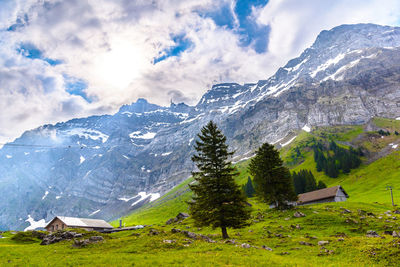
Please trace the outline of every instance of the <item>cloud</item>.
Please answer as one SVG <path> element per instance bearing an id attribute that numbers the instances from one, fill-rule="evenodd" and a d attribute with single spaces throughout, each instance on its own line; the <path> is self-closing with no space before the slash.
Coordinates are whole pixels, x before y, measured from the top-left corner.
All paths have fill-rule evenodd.
<path id="1" fill-rule="evenodd" d="M 209 0 L 152 0 L 114 0 L 56 0 L 52 1 L 32 0 L 6 0 L 0 2 L 0 107 L 3 111 L 0 117 L 0 142 L 18 136 L 23 130 L 75 117 L 114 112 L 123 104 L 134 102 L 138 97 L 143 97 L 154 103 L 168 105 L 170 101 L 196 104 L 202 95 L 212 84 L 220 82 L 255 82 L 260 79 L 266 79 L 290 59 L 310 45 L 320 31 L 345 23 L 369 22 L 394 25 L 398 24 L 400 11 L 398 1 L 358 0 L 351 1 L 283 0 L 279 1 Z"/>

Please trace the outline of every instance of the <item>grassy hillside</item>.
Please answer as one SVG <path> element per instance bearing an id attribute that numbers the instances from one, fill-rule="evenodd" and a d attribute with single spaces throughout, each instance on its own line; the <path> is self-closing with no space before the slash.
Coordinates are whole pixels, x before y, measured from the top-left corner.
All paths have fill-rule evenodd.
<path id="1" fill-rule="evenodd" d="M 367 126 L 347 126 L 321 127 L 310 132 L 301 131 L 291 144 L 281 149 L 281 156 L 289 168 L 293 171 L 304 169 L 311 170 L 317 181 L 321 180 L 329 186 L 342 185 L 350 197 L 348 201 L 357 202 L 391 204 L 390 192 L 385 188 L 389 185 L 393 187 L 393 191 L 395 203 L 400 203 L 400 150 L 400 146 L 394 150 L 390 144 L 400 144 L 400 136 L 395 136 L 394 131 L 400 131 L 400 121 L 381 118 L 376 118 L 371 122 L 374 126 L 393 132 L 390 136 L 381 137 L 376 131 L 366 131 Z M 344 147 L 362 147 L 371 152 L 371 156 L 385 149 L 389 149 L 388 153 L 381 158 L 370 163 L 367 155 L 363 159 L 364 163 L 359 168 L 351 170 L 349 174 L 340 174 L 338 178 L 330 178 L 322 172 L 317 172 L 311 147 L 315 140 L 326 142 L 334 140 Z M 191 193 L 187 185 L 194 180 L 189 179 L 158 200 L 148 204 L 122 219 L 126 225 L 161 223 L 174 216 L 179 212 L 187 212 L 186 201 L 190 199 Z M 236 166 L 241 175 L 237 179 L 238 184 L 245 184 L 249 175 L 247 168 L 250 160 L 239 162 Z M 297 149 L 302 153 L 298 156 Z M 119 223 L 113 222 L 114 226 Z"/>
<path id="2" fill-rule="evenodd" d="M 8 264 L 16 266 L 25 265 L 48 265 L 145 266 L 153 265 L 202 266 L 397 266 L 400 259 L 400 238 L 389 235 L 393 231 L 400 231 L 400 215 L 394 213 L 387 185 L 393 186 L 395 202 L 400 204 L 400 149 L 394 145 L 400 144 L 400 137 L 393 132 L 400 131 L 400 121 L 378 118 L 364 126 L 350 126 L 326 127 L 315 129 L 309 133 L 302 130 L 291 144 L 281 149 L 281 155 L 288 167 L 293 171 L 307 169 L 312 171 L 317 180 L 322 180 L 329 186 L 341 184 L 350 196 L 347 202 L 319 204 L 301 207 L 287 211 L 272 210 L 254 198 L 248 200 L 252 205 L 252 224 L 244 229 L 229 229 L 229 234 L 234 241 L 230 242 L 221 239 L 219 229 L 197 228 L 190 218 L 178 223 L 166 225 L 166 221 L 181 212 L 187 212 L 187 201 L 192 197 L 188 185 L 193 179 L 187 180 L 156 201 L 149 203 L 122 219 L 126 226 L 142 224 L 148 226 L 143 229 L 104 235 L 105 241 L 82 248 L 74 248 L 70 240 L 47 246 L 39 246 L 39 239 L 28 242 L 12 240 L 13 233 L 7 232 L 2 235 L 7 238 L 0 239 L 0 266 Z M 331 178 L 316 170 L 312 147 L 315 142 L 328 143 L 333 139 L 342 147 L 362 147 L 365 154 L 362 158 L 361 166 L 347 174 L 340 173 L 339 177 Z M 209 243 L 201 239 L 192 239 L 181 233 L 172 233 L 171 228 L 175 228 L 209 236 L 216 243 Z M 247 169 L 249 160 L 235 164 L 240 174 L 237 178 L 238 184 L 245 184 L 249 175 Z M 390 131 L 391 135 L 382 137 L 376 132 L 380 129 Z M 376 231 L 381 237 L 370 237 L 366 236 L 368 230 Z M 294 218 L 295 211 L 303 212 L 306 217 Z M 155 236 L 149 233 L 154 229 L 159 233 Z M 319 245 L 318 241 L 329 241 L 324 245 Z M 263 245 L 273 250 L 261 249 Z"/>

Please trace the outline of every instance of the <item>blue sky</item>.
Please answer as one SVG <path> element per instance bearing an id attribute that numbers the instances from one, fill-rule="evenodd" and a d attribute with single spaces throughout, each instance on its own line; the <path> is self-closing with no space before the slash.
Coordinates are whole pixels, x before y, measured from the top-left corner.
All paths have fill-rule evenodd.
<path id="1" fill-rule="evenodd" d="M 396 0 L 253 0 L 155 0 L 151 1 L 109 0 L 86 1 L 76 0 L 51 1 L 31 0 L 0 0 L 0 110 L 0 141 L 10 140 L 21 134 L 24 130 L 77 117 L 116 112 L 121 105 L 130 103 L 141 97 L 159 105 L 169 105 L 170 100 L 195 104 L 212 85 L 221 82 L 255 82 L 261 79 L 266 79 L 289 60 L 297 56 L 314 41 L 319 32 L 341 24 L 362 23 L 373 23 L 397 26 L 400 20 L 400 2 Z"/>

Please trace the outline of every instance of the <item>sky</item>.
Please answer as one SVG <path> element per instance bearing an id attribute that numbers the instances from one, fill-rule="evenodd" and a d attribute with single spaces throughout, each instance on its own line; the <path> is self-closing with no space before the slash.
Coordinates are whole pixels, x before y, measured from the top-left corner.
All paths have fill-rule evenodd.
<path id="1" fill-rule="evenodd" d="M 162 105 L 169 105 L 171 101 L 195 105 L 206 91 L 214 84 L 224 82 L 248 83 L 266 79 L 289 60 L 295 57 L 312 44 L 319 32 L 342 24 L 371 23 L 396 26 L 400 25 L 400 1 L 394 0 L 194 0 L 0 0 L 0 143 L 12 140 L 27 130 L 42 125 L 90 115 L 111 114 L 117 111 L 121 105 L 133 103 L 139 98 L 145 98 L 150 102 Z"/>

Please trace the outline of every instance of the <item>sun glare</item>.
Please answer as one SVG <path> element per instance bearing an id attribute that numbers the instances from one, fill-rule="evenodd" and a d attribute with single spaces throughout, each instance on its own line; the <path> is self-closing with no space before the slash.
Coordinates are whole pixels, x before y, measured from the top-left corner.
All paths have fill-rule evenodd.
<path id="1" fill-rule="evenodd" d="M 140 51 L 135 46 L 130 44 L 126 42 L 115 42 L 112 47 L 111 50 L 99 56 L 99 57 L 96 61 L 95 71 L 98 78 L 100 80 L 108 86 L 112 87 L 116 89 L 123 89 L 127 87 L 135 78 L 137 78 L 140 72 L 143 60 Z"/>

